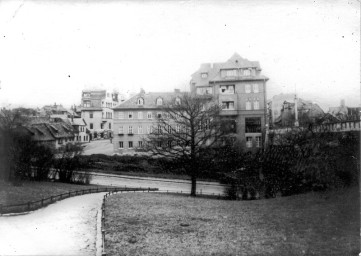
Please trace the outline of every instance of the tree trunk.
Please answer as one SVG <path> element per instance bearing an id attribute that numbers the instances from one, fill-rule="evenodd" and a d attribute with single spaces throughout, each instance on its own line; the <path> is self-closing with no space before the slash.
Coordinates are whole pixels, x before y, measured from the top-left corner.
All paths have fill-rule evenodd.
<path id="1" fill-rule="evenodd" d="M 191 177 L 191 196 L 194 196 L 195 198 L 196 194 L 196 175 L 193 174 Z"/>

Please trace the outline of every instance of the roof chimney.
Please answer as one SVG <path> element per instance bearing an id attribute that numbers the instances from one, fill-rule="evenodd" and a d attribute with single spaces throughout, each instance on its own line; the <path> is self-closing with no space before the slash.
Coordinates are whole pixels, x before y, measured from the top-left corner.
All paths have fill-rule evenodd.
<path id="1" fill-rule="evenodd" d="M 175 94 L 176 93 L 180 93 L 180 89 L 174 89 Z"/>
<path id="2" fill-rule="evenodd" d="M 141 87 L 140 92 L 141 94 L 145 94 L 145 90 L 142 88 Z"/>
<path id="3" fill-rule="evenodd" d="M 345 107 L 345 100 L 343 99 L 341 99 L 340 105 L 341 107 Z"/>

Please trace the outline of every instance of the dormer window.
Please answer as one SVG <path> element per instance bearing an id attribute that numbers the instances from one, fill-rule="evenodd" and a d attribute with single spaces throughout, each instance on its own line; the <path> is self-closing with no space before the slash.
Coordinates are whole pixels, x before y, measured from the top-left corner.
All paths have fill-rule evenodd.
<path id="1" fill-rule="evenodd" d="M 140 105 L 144 105 L 144 99 L 142 98 L 138 98 L 137 100 L 137 104 Z"/>
<path id="2" fill-rule="evenodd" d="M 205 79 L 206 78 L 208 77 L 208 73 L 201 73 L 201 77 Z"/>
<path id="3" fill-rule="evenodd" d="M 156 105 L 160 106 L 163 105 L 163 99 L 162 98 L 158 98 L 156 101 Z"/>

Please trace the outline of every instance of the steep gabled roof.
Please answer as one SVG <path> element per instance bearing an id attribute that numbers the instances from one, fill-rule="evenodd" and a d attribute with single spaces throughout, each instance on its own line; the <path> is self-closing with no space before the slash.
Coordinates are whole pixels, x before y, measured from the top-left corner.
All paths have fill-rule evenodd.
<path id="1" fill-rule="evenodd" d="M 258 61 L 250 61 L 247 59 L 241 57 L 238 53 L 234 53 L 226 62 L 216 63 L 210 64 L 212 63 L 207 63 L 201 64 L 201 66 L 196 72 L 191 75 L 192 76 L 191 83 L 193 83 L 198 87 L 205 86 L 209 86 L 209 82 L 216 82 L 225 81 L 226 79 L 220 75 L 220 71 L 224 69 L 235 69 L 254 68 L 258 71 L 261 71 L 260 65 Z M 259 74 L 257 75 L 249 76 L 243 77 L 245 76 L 238 76 L 233 79 L 234 80 L 237 81 L 267 80 L 268 80 L 268 77 Z M 202 78 L 202 73 L 206 73 L 209 75 L 205 78 Z M 227 81 L 233 81 L 231 79 L 227 79 Z"/>

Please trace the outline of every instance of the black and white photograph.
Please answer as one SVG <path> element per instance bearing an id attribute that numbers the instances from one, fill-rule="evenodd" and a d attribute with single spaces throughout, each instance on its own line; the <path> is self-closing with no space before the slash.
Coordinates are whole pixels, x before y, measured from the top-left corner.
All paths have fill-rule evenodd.
<path id="1" fill-rule="evenodd" d="M 258 0 L 57 0 L 0 0 L 0 255 L 164 256 L 309 255 L 360 255 L 360 132 L 361 128 L 360 51 L 360 0 Z"/>

